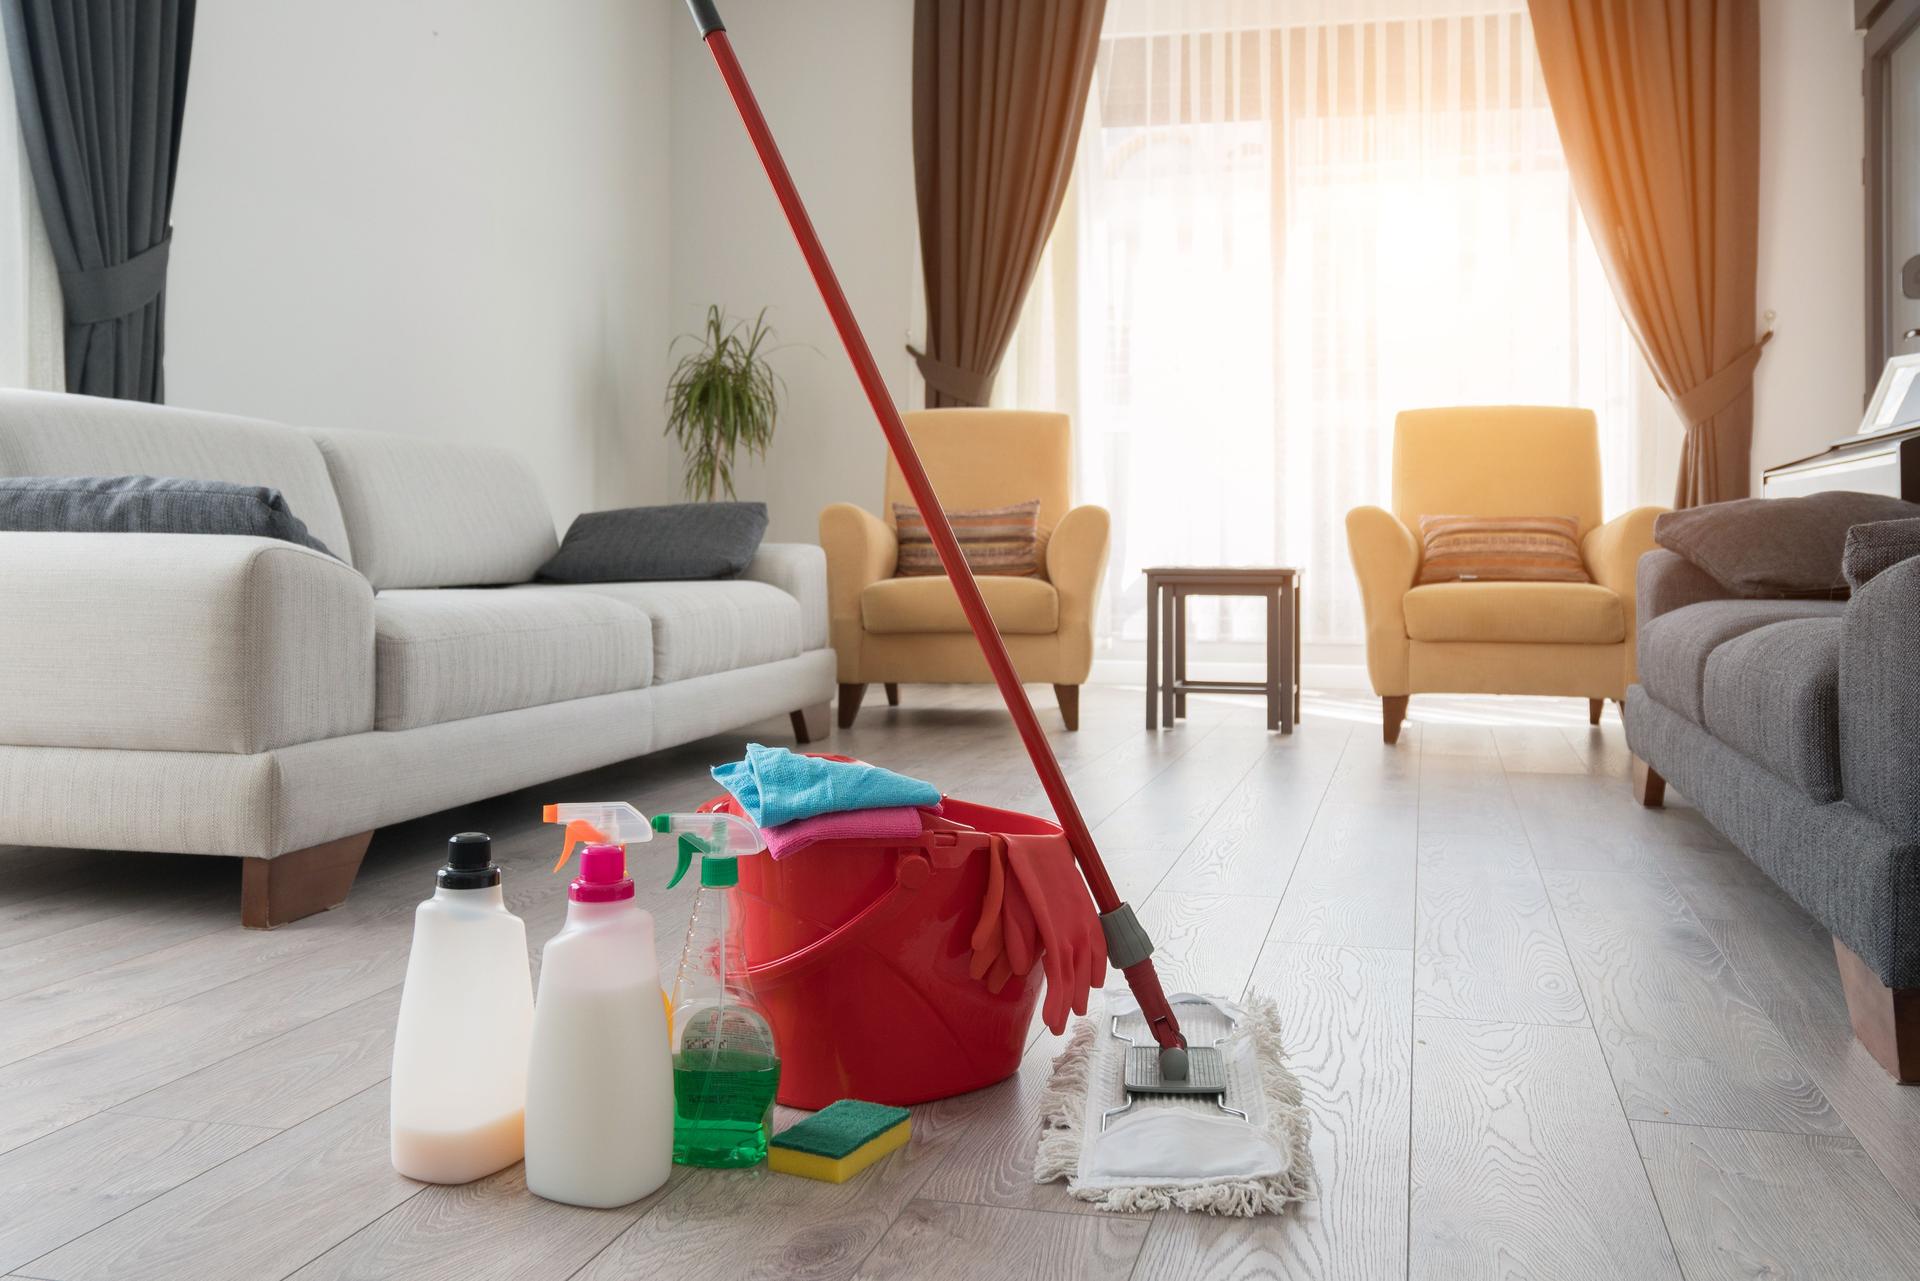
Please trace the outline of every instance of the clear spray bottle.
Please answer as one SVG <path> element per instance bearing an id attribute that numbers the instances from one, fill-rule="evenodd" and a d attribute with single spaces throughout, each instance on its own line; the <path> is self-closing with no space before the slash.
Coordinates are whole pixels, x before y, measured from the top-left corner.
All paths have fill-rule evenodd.
<path id="1" fill-rule="evenodd" d="M 726 812 L 655 816 L 654 831 L 675 836 L 678 865 L 670 886 L 678 884 L 699 856 L 700 881 L 670 994 L 675 1109 L 673 1158 L 678 1164 L 722 1168 L 751 1167 L 765 1158 L 780 1066 L 771 1024 L 747 983 L 737 925 L 727 910 L 728 891 L 738 883 L 737 859 L 762 852 L 760 832 L 746 819 Z"/>

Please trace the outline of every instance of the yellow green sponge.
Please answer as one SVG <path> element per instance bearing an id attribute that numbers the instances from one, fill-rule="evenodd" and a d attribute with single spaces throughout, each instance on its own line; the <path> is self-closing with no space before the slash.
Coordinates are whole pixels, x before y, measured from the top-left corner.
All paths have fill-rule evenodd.
<path id="1" fill-rule="evenodd" d="M 906 1109 L 843 1098 L 773 1137 L 769 1143 L 767 1160 L 770 1170 L 841 1184 L 910 1140 L 910 1112 Z"/>

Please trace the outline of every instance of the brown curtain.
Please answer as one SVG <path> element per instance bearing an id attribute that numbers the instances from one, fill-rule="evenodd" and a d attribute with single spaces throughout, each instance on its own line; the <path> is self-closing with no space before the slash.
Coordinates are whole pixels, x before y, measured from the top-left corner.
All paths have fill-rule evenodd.
<path id="1" fill-rule="evenodd" d="M 1106 0 L 916 0 L 914 63 L 914 141 L 919 220 L 928 311 L 927 351 L 913 351 L 926 383 L 929 407 L 984 405 L 1065 194 L 1095 62 Z"/>
<path id="2" fill-rule="evenodd" d="M 1753 410 L 1752 375 L 1768 335 L 1754 336 L 1758 184 L 1759 17 L 1757 0 L 1528 0 L 1545 83 L 1578 198 L 1622 308 L 1656 376 L 1687 426 L 1675 505 L 1690 506 L 1748 495 Z"/>

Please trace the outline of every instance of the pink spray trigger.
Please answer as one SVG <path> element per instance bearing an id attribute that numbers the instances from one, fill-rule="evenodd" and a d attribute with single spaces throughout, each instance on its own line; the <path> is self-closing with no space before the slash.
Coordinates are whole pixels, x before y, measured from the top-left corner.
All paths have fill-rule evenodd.
<path id="1" fill-rule="evenodd" d="M 569 899 L 578 902 L 608 902 L 633 898 L 635 886 L 626 873 L 624 846 L 616 844 L 591 843 L 582 851 L 580 874 L 569 886 Z"/>

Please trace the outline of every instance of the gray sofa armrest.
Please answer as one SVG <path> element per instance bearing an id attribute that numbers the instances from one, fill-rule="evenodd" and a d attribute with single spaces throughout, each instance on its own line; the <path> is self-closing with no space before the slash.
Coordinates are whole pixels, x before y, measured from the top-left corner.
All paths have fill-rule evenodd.
<path id="1" fill-rule="evenodd" d="M 1880 572 L 1855 593 L 1846 611 L 1839 674 L 1841 776 L 1845 798 L 1901 836 L 1920 839 L 1920 740 L 1914 729 L 1920 725 L 1920 558 L 1914 558 Z"/>
<path id="2" fill-rule="evenodd" d="M 1920 518 L 1900 520 L 1871 522 L 1853 526 L 1847 533 L 1843 557 L 1843 573 L 1850 588 L 1856 592 L 1878 574 L 1907 559 L 1920 555 Z"/>
<path id="3" fill-rule="evenodd" d="M 828 646 L 828 613 L 826 559 L 822 548 L 809 544 L 763 543 L 740 577 L 770 584 L 786 592 L 800 603 L 802 618 L 802 644 L 808 651 Z"/>
<path id="4" fill-rule="evenodd" d="M 1641 634 L 1635 637 L 1644 662 L 1644 629 L 1656 618 L 1684 607 L 1702 602 L 1737 598 L 1736 594 L 1728 590 L 1704 571 L 1674 552 L 1662 548 L 1649 551 L 1640 557 L 1636 570 L 1637 628 Z"/>
<path id="5" fill-rule="evenodd" d="M 246 754 L 372 729 L 374 706 L 374 595 L 365 577 L 333 557 L 291 543 L 246 536 L 127 533 L 98 534 L 6 532 L 0 540 L 0 744 L 23 747 L 124 749 Z"/>

